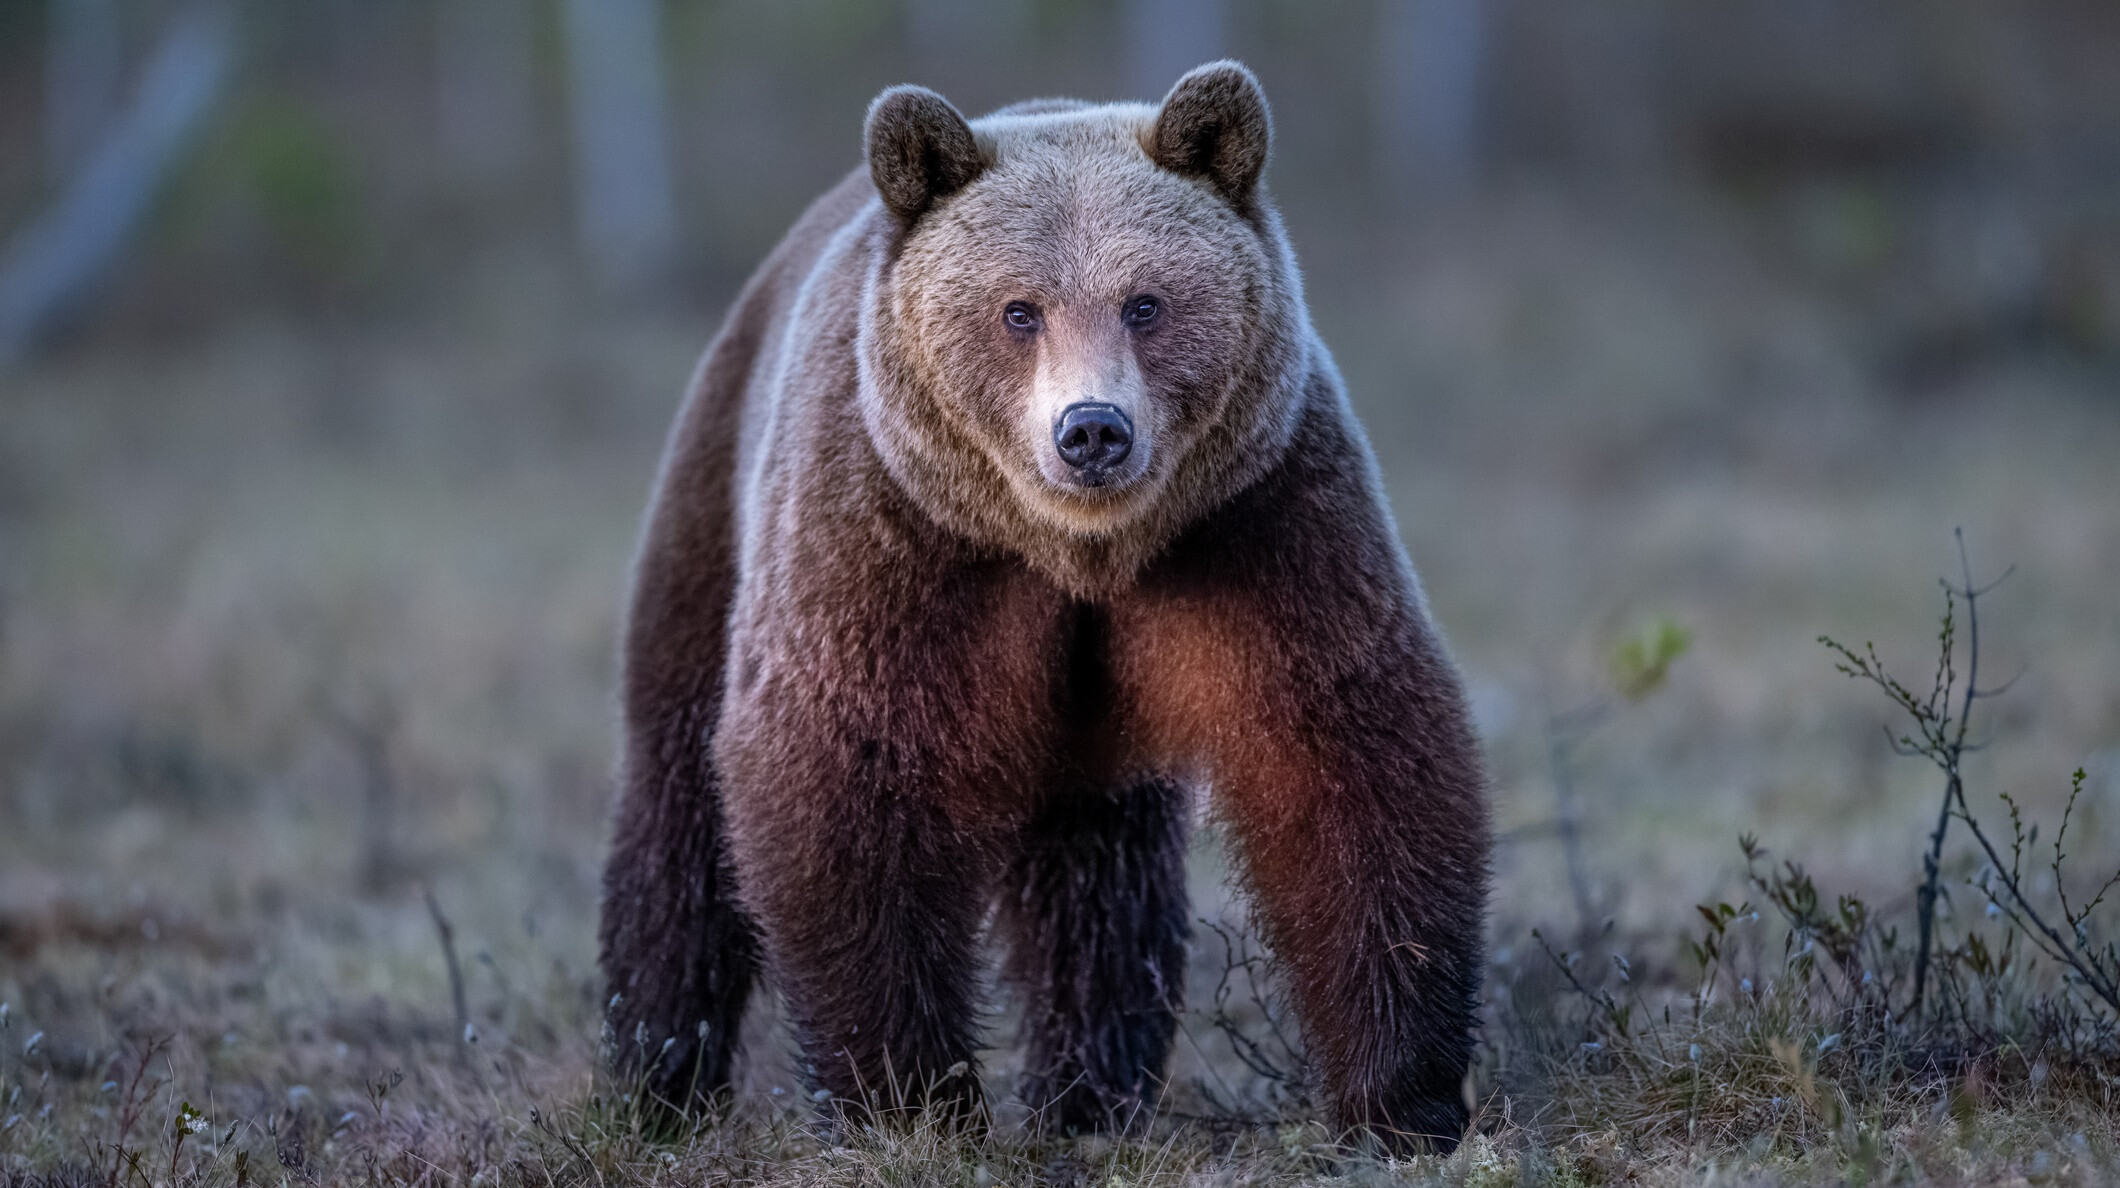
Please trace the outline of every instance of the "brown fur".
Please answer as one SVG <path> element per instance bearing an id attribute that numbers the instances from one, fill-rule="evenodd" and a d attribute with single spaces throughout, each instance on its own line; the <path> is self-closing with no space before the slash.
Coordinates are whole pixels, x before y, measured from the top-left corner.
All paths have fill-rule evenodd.
<path id="1" fill-rule="evenodd" d="M 1271 136 L 1265 103 L 1248 71 L 1225 62 L 1193 72 L 1157 107 L 1036 101 L 969 123 L 933 93 L 897 87 L 871 108 L 868 165 L 808 211 L 745 292 L 707 356 L 671 442 L 641 553 L 627 638 L 625 791 L 607 879 L 602 944 L 621 1053 L 674 1103 L 727 1084 L 733 1026 L 761 962 L 785 997 L 809 1078 L 846 1110 L 921 1104 L 976 1114 L 980 946 L 991 902 L 1026 1009 L 1027 1097 L 1055 1127 L 1122 1123 L 1152 1098 L 1168 1049 L 1182 969 L 1184 789 L 1210 789 L 1293 991 L 1326 1092 L 1341 1120 L 1409 1145 L 1456 1143 L 1479 977 L 1488 831 L 1477 755 L 1454 668 L 1431 625 L 1331 359 L 1309 328 L 1292 253 L 1258 182 Z M 1107 397 L 1126 406 L 1138 430 L 1131 472 L 1107 487 L 1072 486 L 1050 453 L 1048 405 Z M 1165 313 L 1145 328 L 1119 322 L 1120 305 L 1147 292 Z M 1040 311 L 1035 335 L 1003 329 L 1000 310 L 1014 300 Z"/>

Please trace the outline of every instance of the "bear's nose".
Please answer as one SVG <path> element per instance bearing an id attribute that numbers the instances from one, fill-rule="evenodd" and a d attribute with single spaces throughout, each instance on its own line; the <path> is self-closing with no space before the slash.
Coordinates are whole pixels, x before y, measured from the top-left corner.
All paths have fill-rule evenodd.
<path id="1" fill-rule="evenodd" d="M 1059 456 L 1069 466 L 1080 469 L 1102 469 L 1116 465 L 1127 456 L 1131 448 L 1133 429 L 1129 418 L 1116 406 L 1104 403 L 1076 403 L 1065 408 L 1055 428 L 1055 440 Z"/>

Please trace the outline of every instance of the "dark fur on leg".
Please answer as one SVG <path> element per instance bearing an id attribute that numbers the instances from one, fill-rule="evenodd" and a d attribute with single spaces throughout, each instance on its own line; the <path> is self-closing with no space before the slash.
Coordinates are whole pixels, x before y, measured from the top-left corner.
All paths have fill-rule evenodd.
<path id="1" fill-rule="evenodd" d="M 849 483 L 843 499 L 804 506 L 801 516 L 761 513 L 760 562 L 746 571 L 734 614 L 730 692 L 714 737 L 715 766 L 725 782 L 731 852 L 746 911 L 759 923 L 769 969 L 804 1057 L 804 1073 L 837 1111 L 863 1122 L 912 1109 L 973 1123 L 985 1112 L 978 1068 L 983 933 L 995 890 L 1052 753 L 1054 685 L 1067 602 L 1049 585 L 1016 565 L 981 556 L 949 538 L 891 489 L 879 461 L 804 459 L 798 453 L 828 442 L 797 437 L 789 460 L 814 474 L 836 464 Z"/>
<path id="2" fill-rule="evenodd" d="M 845 782 L 868 791 L 863 815 L 803 839 L 802 857 L 793 857 L 793 842 L 759 846 L 775 860 L 753 865 L 746 893 L 765 927 L 769 962 L 801 1054 L 804 1083 L 823 1095 L 826 1119 L 852 1128 L 909 1123 L 925 1109 L 953 1124 L 979 1124 L 985 1113 L 977 1066 L 978 937 L 990 865 L 962 846 L 956 832 L 928 805 L 879 783 L 874 771 L 894 767 L 899 756 L 879 744 Z"/>
<path id="3" fill-rule="evenodd" d="M 1043 1128 L 1061 1133 L 1133 1126 L 1146 1122 L 1169 1055 L 1183 994 L 1188 931 L 1185 865 L 1188 814 L 1184 793 L 1166 780 L 1150 779 L 1113 791 L 1083 791 L 1055 796 L 1030 824 L 1022 853 L 1010 874 L 1000 916 L 1011 947 L 1006 973 L 1023 997 L 1023 1038 L 1029 1053 L 1022 1095 Z"/>
<path id="4" fill-rule="evenodd" d="M 700 774 L 680 787 L 630 787 L 621 812 L 613 862 L 606 868 L 600 942 L 607 985 L 616 997 L 607 1015 L 617 1044 L 616 1072 L 624 1078 L 641 1078 L 651 1103 L 665 1111 L 686 1112 L 711 1104 L 730 1084 L 740 1025 L 759 965 L 757 939 L 732 896 L 732 875 L 723 852 L 721 812 L 711 774 Z M 638 781 L 680 779 L 680 767 L 635 776 Z"/>
<path id="5" fill-rule="evenodd" d="M 608 1013 L 621 1078 L 642 1077 L 649 1102 L 682 1114 L 717 1097 L 729 1084 L 740 1022 L 760 964 L 757 937 L 736 899 L 718 777 L 709 750 L 708 731 L 719 715 L 734 564 L 730 485 L 735 397 L 755 347 L 772 282 L 756 282 L 708 355 L 672 440 L 666 472 L 638 565 L 624 648 L 624 774 L 614 842 L 604 874 L 599 958 L 613 1002 Z"/>

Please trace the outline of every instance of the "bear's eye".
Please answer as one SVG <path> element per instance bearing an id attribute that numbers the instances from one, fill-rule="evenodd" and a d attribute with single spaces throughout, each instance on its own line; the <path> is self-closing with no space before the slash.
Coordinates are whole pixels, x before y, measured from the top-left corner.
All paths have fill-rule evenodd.
<path id="1" fill-rule="evenodd" d="M 1036 307 L 1024 302 L 1010 302 L 1004 309 L 1004 322 L 1012 330 L 1025 333 L 1032 333 L 1039 329 L 1041 320 Z"/>
<path id="2" fill-rule="evenodd" d="M 1154 322 L 1160 315 L 1162 307 L 1159 300 L 1153 296 L 1143 294 L 1129 299 L 1124 305 L 1122 316 L 1128 326 L 1138 329 L 1145 328 Z"/>

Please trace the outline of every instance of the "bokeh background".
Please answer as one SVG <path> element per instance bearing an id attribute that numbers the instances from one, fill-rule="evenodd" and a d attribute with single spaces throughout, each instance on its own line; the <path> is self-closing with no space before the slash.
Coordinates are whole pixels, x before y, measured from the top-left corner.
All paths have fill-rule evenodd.
<path id="1" fill-rule="evenodd" d="M 2023 678 L 1986 713 L 1972 785 L 2050 811 L 2087 767 L 2086 852 L 2120 848 L 2120 8 L 2094 0 L 1624 0 L 300 0 L 0 0 L 0 998 L 48 1033 L 45 1049 L 92 1071 L 129 1027 L 181 1030 L 271 1095 L 389 1065 L 393 1045 L 449 1032 L 452 1010 L 584 1077 L 595 1038 L 594 912 L 613 761 L 615 640 L 638 515 L 687 371 L 743 278 L 808 200 L 858 163 L 864 104 L 886 84 L 923 82 L 973 113 L 1030 95 L 1152 99 L 1198 61 L 1236 55 L 1263 78 L 1278 128 L 1269 181 L 1305 266 L 1311 306 L 1370 430 L 1407 543 L 1468 676 L 1496 774 L 1496 949 L 1612 916 L 1636 936 L 1673 938 L 1695 903 L 1732 891 L 1741 832 L 1886 905 L 1909 901 L 1938 788 L 1929 770 L 1886 749 L 1887 707 L 1839 675 L 1814 637 L 1829 632 L 1922 674 L 1961 526 L 1978 575 L 2017 571 L 1982 607 L 1986 671 Z M 453 1007 L 428 892 L 462 955 L 465 1006 Z M 1687 642 L 1659 683 L 1627 668 L 1658 640 Z M 1199 858 L 1202 913 L 1225 910 L 1211 835 Z"/>

